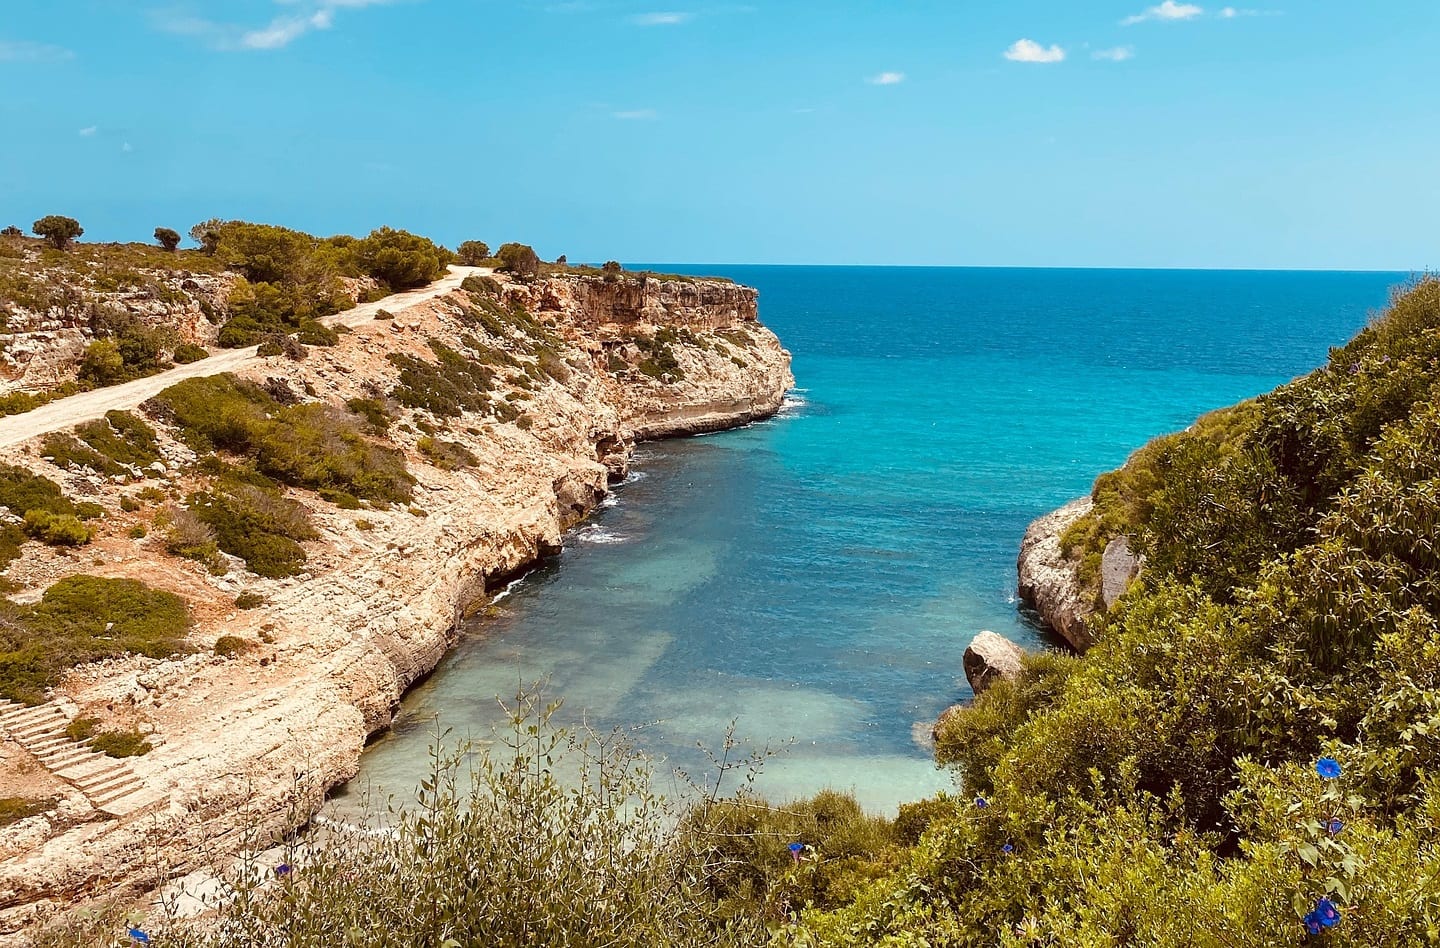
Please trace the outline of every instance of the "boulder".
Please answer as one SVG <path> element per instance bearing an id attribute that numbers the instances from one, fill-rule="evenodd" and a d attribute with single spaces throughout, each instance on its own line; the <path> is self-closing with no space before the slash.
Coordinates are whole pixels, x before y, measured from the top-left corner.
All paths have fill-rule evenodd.
<path id="1" fill-rule="evenodd" d="M 991 631 L 982 631 L 973 640 L 963 655 L 963 666 L 968 682 L 977 696 L 999 679 L 1013 679 L 1020 674 L 1024 652 L 1018 645 Z"/>
<path id="2" fill-rule="evenodd" d="M 1127 537 L 1122 536 L 1111 540 L 1103 552 L 1101 569 L 1102 597 L 1106 609 L 1111 608 L 1114 604 L 1126 591 L 1137 576 L 1140 568 L 1139 560 L 1130 550 Z"/>

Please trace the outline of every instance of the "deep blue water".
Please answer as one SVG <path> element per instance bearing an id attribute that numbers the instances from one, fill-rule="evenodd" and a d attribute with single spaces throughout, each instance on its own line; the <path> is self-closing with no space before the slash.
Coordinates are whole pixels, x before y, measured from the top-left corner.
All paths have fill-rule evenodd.
<path id="1" fill-rule="evenodd" d="M 704 770 L 695 742 L 718 745 L 730 720 L 754 743 L 794 741 L 761 777 L 761 789 L 777 799 L 830 786 L 853 789 L 871 806 L 887 808 L 949 785 L 916 738 L 946 705 L 968 696 L 960 658 L 974 632 L 990 628 L 1030 648 L 1046 640 L 1021 614 L 1013 597 L 1017 546 L 1029 520 L 1078 495 L 1147 439 L 1312 369 L 1381 307 L 1403 274 L 1354 273 L 699 267 L 761 288 L 762 318 L 793 352 L 798 389 L 783 417 L 739 431 L 643 447 L 636 466 L 643 476 L 617 490 L 614 503 L 572 535 L 560 559 L 529 577 L 408 700 L 401 723 L 366 754 L 360 781 L 404 794 L 423 770 L 435 717 L 458 734 L 485 735 L 498 719 L 495 696 L 513 694 L 519 681 L 547 678 L 566 720 L 635 728 L 635 740 L 675 766 Z"/>

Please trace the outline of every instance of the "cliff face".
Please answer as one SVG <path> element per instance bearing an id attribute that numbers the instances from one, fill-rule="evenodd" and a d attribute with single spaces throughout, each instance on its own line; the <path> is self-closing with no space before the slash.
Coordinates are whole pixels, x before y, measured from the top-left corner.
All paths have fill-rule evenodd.
<path id="1" fill-rule="evenodd" d="M 755 320 L 755 291 L 720 283 L 632 286 L 561 278 L 500 288 L 500 298 L 530 300 L 554 341 L 556 362 L 525 395 L 511 393 L 524 413 L 512 420 L 472 414 L 451 421 L 406 411 L 385 436 L 404 452 L 417 484 L 412 508 L 345 510 L 298 490 L 289 493 L 310 507 L 321 538 L 308 543 L 305 574 L 269 581 L 235 568 L 218 578 L 194 563 L 165 555 L 161 538 L 131 536 L 155 511 L 122 511 L 117 486 L 109 477 L 60 470 L 41 459 L 33 441 L 0 457 L 48 475 L 77 498 L 92 499 L 108 508 L 100 534 L 79 559 L 32 545 L 8 573 L 23 600 L 70 572 L 136 578 L 184 596 L 196 621 L 191 655 L 165 661 L 131 657 L 76 669 L 48 702 L 66 715 L 124 722 L 148 734 L 156 749 L 127 763 L 140 787 L 106 813 L 96 809 L 79 789 L 51 779 L 58 807 L 0 832 L 0 931 L 16 931 L 46 911 L 100 896 L 144 890 L 159 863 L 172 878 L 245 845 L 242 823 L 274 829 L 309 817 L 328 789 L 354 775 L 367 736 L 389 725 L 402 694 L 455 644 L 457 619 L 504 579 L 560 548 L 563 532 L 592 510 L 627 465 L 636 439 L 711 430 L 773 414 L 792 382 L 788 352 Z M 430 358 L 433 342 L 462 349 L 474 335 L 477 298 L 459 292 L 369 324 L 299 362 L 273 357 L 249 377 L 297 398 L 337 403 L 391 389 L 399 376 L 391 352 Z M 158 423 L 167 470 L 154 486 L 178 497 L 188 490 L 194 455 Z M 432 464 L 419 443 L 438 426 L 475 461 L 453 470 Z M 662 335 L 667 356 L 659 378 L 624 348 Z M 0 745 L 4 769 L 46 774 L 21 741 Z M 216 658 L 211 648 L 221 636 L 237 636 L 256 646 L 236 657 Z M 240 610 L 234 601 L 241 590 L 264 597 L 260 609 Z M 663 332 L 678 324 L 693 330 L 677 338 Z"/>
<path id="2" fill-rule="evenodd" d="M 1096 608 L 1084 590 L 1078 574 L 1079 563 L 1063 555 L 1059 539 L 1065 530 L 1091 510 L 1093 502 L 1087 497 L 1073 501 L 1059 509 L 1034 521 L 1025 533 L 1018 560 L 1018 591 L 1021 599 L 1036 609 L 1045 624 L 1056 631 L 1075 649 L 1083 651 L 1094 642 L 1085 624 Z"/>
<path id="3" fill-rule="evenodd" d="M 606 326 L 624 327 L 639 324 L 666 325 L 713 330 L 755 322 L 758 317 L 758 292 L 752 288 L 720 280 L 668 279 L 644 276 L 626 276 L 608 281 L 600 277 L 585 276 L 537 283 L 528 295 L 531 306 L 537 313 L 564 312 L 581 325 L 591 328 Z"/>

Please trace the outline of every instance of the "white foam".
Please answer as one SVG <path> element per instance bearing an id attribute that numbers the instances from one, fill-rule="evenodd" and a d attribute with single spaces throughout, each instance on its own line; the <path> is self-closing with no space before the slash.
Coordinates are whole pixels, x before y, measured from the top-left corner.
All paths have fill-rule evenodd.
<path id="1" fill-rule="evenodd" d="M 604 497 L 599 506 L 606 509 L 616 507 L 619 503 L 619 497 L 614 493 L 609 493 Z"/>
<path id="2" fill-rule="evenodd" d="M 649 476 L 647 472 L 640 470 L 633 470 L 616 486 L 624 486 L 636 483 L 647 478 Z"/>
<path id="3" fill-rule="evenodd" d="M 628 542 L 629 537 L 607 529 L 599 525 L 590 525 L 577 530 L 574 538 L 581 542 L 595 544 L 616 544 Z"/>
<path id="4" fill-rule="evenodd" d="M 522 576 L 509 582 L 504 589 L 493 596 L 491 602 L 492 604 L 497 603 L 510 596 L 513 591 L 522 583 L 526 580 L 527 576 Z"/>

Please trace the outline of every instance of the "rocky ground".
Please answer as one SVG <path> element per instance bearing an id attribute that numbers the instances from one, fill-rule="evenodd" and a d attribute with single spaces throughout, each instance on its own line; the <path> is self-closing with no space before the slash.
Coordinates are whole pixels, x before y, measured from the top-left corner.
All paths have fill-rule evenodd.
<path id="1" fill-rule="evenodd" d="M 792 381 L 788 353 L 756 319 L 755 291 L 722 282 L 555 277 L 529 285 L 509 283 L 494 290 L 504 302 L 521 301 L 557 340 L 562 361 L 523 400 L 523 414 L 510 420 L 475 412 L 450 420 L 404 410 L 385 438 L 403 451 L 417 483 L 411 507 L 341 509 L 303 490 L 289 493 L 310 508 L 321 537 L 306 543 L 306 572 L 286 579 L 261 579 L 232 557 L 224 576 L 168 554 L 154 520 L 163 501 L 184 497 L 196 484 L 195 454 L 157 419 L 163 459 L 155 469 L 112 477 L 57 467 L 43 458 L 35 440 L 0 449 L 0 460 L 49 476 L 77 500 L 98 501 L 107 511 L 91 544 L 70 551 L 29 542 L 7 574 L 16 602 L 34 601 L 55 580 L 74 573 L 133 578 L 184 597 L 194 620 L 188 654 L 162 660 L 130 657 L 79 667 L 47 698 L 66 718 L 89 717 L 146 734 L 154 750 L 125 762 L 138 785 L 103 810 L 76 783 L 58 778 L 14 728 L 0 745 L 0 795 L 48 801 L 46 811 L 0 828 L 0 933 L 15 935 L 45 916 L 98 899 L 133 896 L 256 842 L 246 831 L 297 825 L 313 813 L 328 789 L 354 775 L 366 737 L 388 725 L 406 688 L 434 667 L 455 641 L 458 619 L 508 578 L 561 547 L 563 533 L 598 504 L 612 479 L 625 473 L 635 440 L 714 430 L 774 414 Z M 312 349 L 300 362 L 278 356 L 245 365 L 238 374 L 299 399 L 335 402 L 389 391 L 398 379 L 391 352 L 430 358 L 432 340 L 459 348 L 473 332 L 472 295 L 458 291 L 360 325 L 333 347 Z M 467 450 L 475 463 L 450 470 L 435 465 L 418 447 L 426 428 Z M 251 648 L 228 658 L 215 655 L 214 644 L 225 635 L 243 639 Z M 241 593 L 263 601 L 257 608 L 238 608 Z"/>

